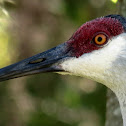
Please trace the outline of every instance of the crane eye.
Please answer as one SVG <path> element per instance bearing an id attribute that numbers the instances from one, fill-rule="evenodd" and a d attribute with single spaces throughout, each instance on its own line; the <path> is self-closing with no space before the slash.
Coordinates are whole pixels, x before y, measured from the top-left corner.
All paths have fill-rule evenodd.
<path id="1" fill-rule="evenodd" d="M 94 37 L 94 43 L 98 45 L 102 45 L 106 43 L 107 41 L 107 36 L 105 34 L 101 33 L 97 35 Z"/>

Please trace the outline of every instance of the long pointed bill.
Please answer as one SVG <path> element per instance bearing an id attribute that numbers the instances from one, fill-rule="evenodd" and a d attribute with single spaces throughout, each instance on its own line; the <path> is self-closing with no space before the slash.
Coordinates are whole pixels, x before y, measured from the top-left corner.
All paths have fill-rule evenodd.
<path id="1" fill-rule="evenodd" d="M 65 43 L 62 44 L 56 47 L 44 52 L 31 57 L 14 64 L 11 65 L 3 68 L 1 69 L 0 70 L 0 81 L 3 81 L 24 76 L 34 74 L 46 72 L 56 72 L 63 71 L 63 70 L 60 66 L 60 62 L 66 58 L 71 56 L 69 56 L 69 51 L 67 47 L 67 44 Z"/>

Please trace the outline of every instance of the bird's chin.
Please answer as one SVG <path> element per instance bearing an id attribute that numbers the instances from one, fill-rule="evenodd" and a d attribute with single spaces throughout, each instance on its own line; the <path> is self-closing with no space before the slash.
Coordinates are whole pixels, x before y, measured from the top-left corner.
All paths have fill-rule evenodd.
<path id="1" fill-rule="evenodd" d="M 61 71 L 59 72 L 54 72 L 62 75 L 73 75 L 73 74 L 67 71 Z"/>

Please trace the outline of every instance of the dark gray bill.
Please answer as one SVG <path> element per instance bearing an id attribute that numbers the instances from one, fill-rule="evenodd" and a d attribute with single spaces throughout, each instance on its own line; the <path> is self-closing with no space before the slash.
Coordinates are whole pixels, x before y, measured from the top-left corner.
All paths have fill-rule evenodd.
<path id="1" fill-rule="evenodd" d="M 56 72 L 63 71 L 63 69 L 59 66 L 61 65 L 59 65 L 61 61 L 65 58 L 70 57 L 69 54 L 69 48 L 68 50 L 67 45 L 68 44 L 64 43 L 60 45 L 44 52 L 31 57 L 14 64 L 11 65 L 3 68 L 1 69 L 0 70 L 0 81 L 3 81 L 24 76 L 34 74 L 46 72 Z"/>

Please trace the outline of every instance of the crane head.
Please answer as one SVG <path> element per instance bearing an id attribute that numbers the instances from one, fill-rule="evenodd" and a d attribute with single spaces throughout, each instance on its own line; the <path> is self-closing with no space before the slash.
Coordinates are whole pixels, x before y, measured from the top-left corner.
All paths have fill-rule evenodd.
<path id="1" fill-rule="evenodd" d="M 95 19 L 84 24 L 75 32 L 69 40 L 64 43 L 46 51 L 26 59 L 19 62 L 6 67 L 0 69 L 0 81 L 2 81 L 19 77 L 34 74 L 46 72 L 56 72 L 60 73 L 71 74 L 79 76 L 83 76 L 105 84 L 107 80 L 111 82 L 108 83 L 113 83 L 113 81 L 118 81 L 111 78 L 117 78 L 116 71 L 119 72 L 121 65 L 121 61 L 123 64 L 125 55 L 126 47 L 126 19 L 123 17 L 119 15 L 110 15 L 99 18 Z"/>

